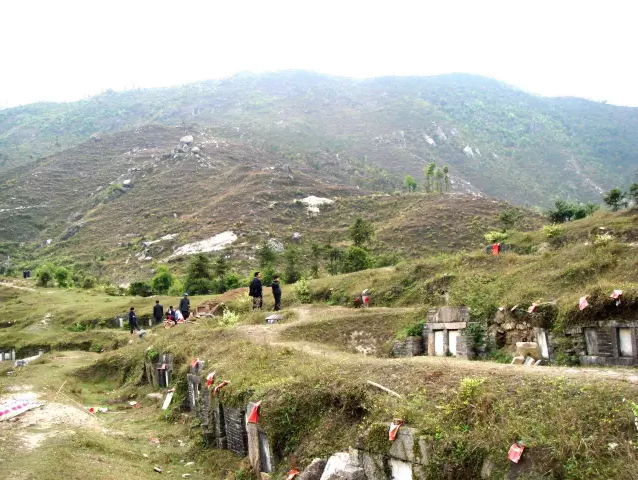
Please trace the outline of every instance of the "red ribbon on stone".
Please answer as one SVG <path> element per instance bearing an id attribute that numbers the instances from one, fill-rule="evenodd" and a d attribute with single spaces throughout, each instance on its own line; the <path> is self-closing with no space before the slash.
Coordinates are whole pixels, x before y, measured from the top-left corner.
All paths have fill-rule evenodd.
<path id="1" fill-rule="evenodd" d="M 404 425 L 404 421 L 402 420 L 394 420 L 390 425 L 389 435 L 389 439 L 390 441 L 394 441 L 395 440 L 397 435 L 400 428 L 400 427 Z"/>
<path id="2" fill-rule="evenodd" d="M 300 472 L 294 469 L 293 469 L 289 471 L 287 478 L 287 480 L 293 480 Z"/>
<path id="3" fill-rule="evenodd" d="M 262 401 L 258 401 L 260 402 L 255 403 L 251 411 L 248 419 L 248 423 L 252 423 L 257 424 L 259 421 L 259 410 L 262 403 Z"/>
<path id="4" fill-rule="evenodd" d="M 222 388 L 229 384 L 229 382 L 228 381 L 224 381 L 222 382 L 214 388 L 213 392 L 213 396 L 217 395 Z"/>

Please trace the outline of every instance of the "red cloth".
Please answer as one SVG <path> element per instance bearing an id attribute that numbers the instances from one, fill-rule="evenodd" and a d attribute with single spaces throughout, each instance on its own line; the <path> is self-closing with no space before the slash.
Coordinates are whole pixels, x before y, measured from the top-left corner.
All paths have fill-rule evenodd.
<path id="1" fill-rule="evenodd" d="M 206 381 L 207 388 L 210 388 L 214 380 L 216 372 L 212 372 L 207 375 L 207 383 Z"/>
<path id="2" fill-rule="evenodd" d="M 581 311 L 588 307 L 589 305 L 589 304 L 587 300 L 588 296 L 584 296 L 580 298 L 579 303 L 579 310 Z"/>
<path id="3" fill-rule="evenodd" d="M 259 411 L 262 401 L 258 401 L 253 407 L 251 411 L 248 419 L 248 423 L 253 423 L 255 424 L 259 422 Z"/>
<path id="4" fill-rule="evenodd" d="M 288 474 L 287 480 L 292 480 L 300 473 L 298 470 L 292 469 L 294 470 L 290 470 Z"/>
<path id="5" fill-rule="evenodd" d="M 492 245 L 492 255 L 499 255 L 500 249 L 500 244 L 498 243 Z"/>
<path id="6" fill-rule="evenodd" d="M 514 463 L 518 463 L 524 450 L 524 445 L 515 443 L 516 444 L 512 444 L 508 453 L 508 459 Z"/>
<path id="7" fill-rule="evenodd" d="M 229 382 L 227 381 L 223 381 L 223 382 L 216 386 L 213 391 L 213 395 L 217 395 L 222 388 L 229 384 Z"/>
<path id="8" fill-rule="evenodd" d="M 404 425 L 404 421 L 402 420 L 395 420 L 397 421 L 393 421 L 390 425 L 389 436 L 389 440 L 393 442 L 396 438 L 396 434 L 397 435 L 400 428 L 400 427 Z"/>
<path id="9" fill-rule="evenodd" d="M 198 363 L 199 363 L 199 359 L 197 358 L 196 358 L 191 362 L 190 366 L 194 368 L 197 367 Z"/>

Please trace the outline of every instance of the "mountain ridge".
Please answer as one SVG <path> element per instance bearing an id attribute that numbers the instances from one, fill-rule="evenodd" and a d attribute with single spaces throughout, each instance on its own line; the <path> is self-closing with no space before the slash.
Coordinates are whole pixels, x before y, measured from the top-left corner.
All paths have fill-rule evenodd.
<path id="1" fill-rule="evenodd" d="M 382 77 L 370 79 L 352 79 L 296 70 L 263 74 L 243 75 L 175 87 L 104 93 L 86 100 L 64 104 L 37 104 L 0 111 L 0 171 L 71 147 L 95 134 L 115 132 L 150 124 L 207 126 L 216 129 L 216 135 L 286 154 L 316 155 L 322 151 L 366 160 L 369 165 L 389 171 L 396 186 L 407 173 L 421 179 L 423 166 L 431 161 L 449 166 L 453 175 L 473 185 L 479 191 L 525 205 L 548 205 L 553 197 L 568 197 L 584 201 L 599 199 L 601 191 L 626 182 L 638 162 L 638 108 L 613 106 L 582 99 L 538 97 L 494 79 L 466 74 L 451 74 L 429 77 Z"/>

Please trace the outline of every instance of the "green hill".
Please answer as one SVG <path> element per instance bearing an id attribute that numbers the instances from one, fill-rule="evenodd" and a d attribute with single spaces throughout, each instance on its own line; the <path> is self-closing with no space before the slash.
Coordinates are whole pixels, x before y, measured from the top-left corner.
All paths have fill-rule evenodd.
<path id="1" fill-rule="evenodd" d="M 223 80 L 201 82 L 174 88 L 108 92 L 80 102 L 61 104 L 37 104 L 0 111 L 0 168 L 3 172 L 72 147 L 88 139 L 92 135 L 126 130 L 153 123 L 175 125 L 211 127 L 215 136 L 233 140 L 285 156 L 302 157 L 322 169 L 333 159 L 351 158 L 360 162 L 359 176 L 377 176 L 380 168 L 397 186 L 408 172 L 421 182 L 424 164 L 430 161 L 449 165 L 456 189 L 476 190 L 521 204 L 546 205 L 557 195 L 583 200 L 599 199 L 601 190 L 629 183 L 638 162 L 638 109 L 613 106 L 574 98 L 541 98 L 488 78 L 459 74 L 430 77 L 394 77 L 358 80 L 297 71 L 258 75 L 239 75 Z M 359 179 L 351 177 L 351 183 L 358 184 Z"/>

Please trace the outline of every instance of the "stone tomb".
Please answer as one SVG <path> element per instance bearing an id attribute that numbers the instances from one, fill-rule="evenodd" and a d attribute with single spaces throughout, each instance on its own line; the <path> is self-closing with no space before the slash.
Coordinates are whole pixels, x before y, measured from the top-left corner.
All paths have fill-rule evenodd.
<path id="1" fill-rule="evenodd" d="M 187 390 L 188 392 L 187 405 L 190 412 L 194 412 L 196 416 L 200 421 L 203 430 L 206 435 L 212 433 L 209 431 L 210 421 L 210 395 L 203 378 L 205 362 L 200 360 L 195 366 L 191 365 L 187 377 Z"/>
<path id="2" fill-rule="evenodd" d="M 574 351 L 579 355 L 581 365 L 603 365 L 634 366 L 638 365 L 638 321 L 602 321 L 592 323 L 588 325 L 568 328 L 565 333 L 572 341 Z"/>
<path id="3" fill-rule="evenodd" d="M 275 464 L 275 460 L 268 439 L 267 434 L 256 424 L 248 422 L 248 416 L 256 403 L 249 403 L 247 407 L 246 422 L 246 426 L 248 443 L 249 459 L 253 470 L 266 473 L 270 473 L 274 470 Z"/>
<path id="4" fill-rule="evenodd" d="M 469 324 L 469 309 L 466 307 L 452 307 L 446 306 L 438 309 L 434 308 L 428 310 L 427 321 L 423 334 L 424 338 L 424 342 L 427 346 L 427 354 L 433 356 L 447 356 L 447 355 L 470 359 L 475 357 L 475 347 L 471 338 L 467 334 L 466 330 Z"/>
<path id="5" fill-rule="evenodd" d="M 155 376 L 157 383 L 158 387 L 163 388 L 168 388 L 170 384 L 171 380 L 172 372 L 172 356 L 169 354 L 160 354 L 158 361 L 155 365 Z"/>
<path id="6" fill-rule="evenodd" d="M 15 361 L 15 349 L 8 349 L 4 348 L 6 349 L 0 349 L 0 361 Z"/>

